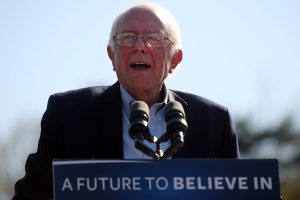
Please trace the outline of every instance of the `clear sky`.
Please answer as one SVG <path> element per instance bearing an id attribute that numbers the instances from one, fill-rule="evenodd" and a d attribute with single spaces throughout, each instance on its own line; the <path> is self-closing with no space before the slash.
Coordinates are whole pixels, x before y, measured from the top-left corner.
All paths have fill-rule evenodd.
<path id="1" fill-rule="evenodd" d="M 181 27 L 184 49 L 184 58 L 180 69 L 176 75 L 167 81 L 167 86 L 173 89 L 182 90 L 203 96 L 226 106 L 231 110 L 234 119 L 250 116 L 257 126 L 274 125 L 289 113 L 293 113 L 296 123 L 300 124 L 300 1 L 294 0 L 228 0 L 224 1 L 218 0 L 193 1 L 157 0 L 156 2 L 170 9 L 176 17 Z M 111 85 L 117 80 L 106 52 L 106 46 L 111 25 L 116 15 L 122 10 L 136 1 L 124 0 L 120 1 L 80 0 L 0 0 L 0 139 L 6 137 L 16 125 L 32 118 L 40 120 L 46 107 L 48 96 L 54 93 L 94 85 Z"/>

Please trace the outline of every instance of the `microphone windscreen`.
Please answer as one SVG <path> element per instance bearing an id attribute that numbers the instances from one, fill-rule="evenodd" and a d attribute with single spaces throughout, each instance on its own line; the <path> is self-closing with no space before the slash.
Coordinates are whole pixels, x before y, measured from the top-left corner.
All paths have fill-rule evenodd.
<path id="1" fill-rule="evenodd" d="M 145 118 L 146 121 L 150 120 L 149 119 L 149 108 L 147 104 L 145 102 L 141 101 L 136 101 L 132 103 L 130 109 L 130 114 L 129 119 L 131 122 L 134 118 L 138 117 L 142 117 Z"/>
<path id="2" fill-rule="evenodd" d="M 180 114 L 185 120 L 185 113 L 183 108 L 180 102 L 176 101 L 172 101 L 170 102 L 166 105 L 165 112 L 165 117 L 166 121 L 167 121 L 175 115 L 176 115 Z"/>

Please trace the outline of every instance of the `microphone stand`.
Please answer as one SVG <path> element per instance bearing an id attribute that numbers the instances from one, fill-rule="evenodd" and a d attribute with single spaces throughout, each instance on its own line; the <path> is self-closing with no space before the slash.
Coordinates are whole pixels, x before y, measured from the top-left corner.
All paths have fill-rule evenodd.
<path id="1" fill-rule="evenodd" d="M 160 159 L 160 154 L 157 153 L 157 151 L 155 152 L 150 148 L 144 144 L 142 140 L 137 140 L 133 141 L 135 142 L 135 148 L 139 149 L 141 151 L 146 155 L 153 158 L 154 159 Z"/>
<path id="2" fill-rule="evenodd" d="M 141 135 L 137 135 L 134 139 L 135 148 L 139 149 L 142 152 L 146 155 L 154 159 L 166 159 L 170 157 L 176 153 L 179 149 L 183 147 L 184 143 L 184 136 L 183 132 L 179 132 L 179 134 L 174 134 L 171 138 L 171 145 L 164 153 L 161 147 L 161 143 L 164 142 L 168 141 L 170 138 L 168 133 L 166 133 L 157 140 L 153 135 L 153 139 L 149 141 L 147 138 L 148 142 L 155 143 L 156 145 L 156 151 L 154 151 L 149 147 L 143 143 L 144 139 L 145 139 L 141 133 Z"/>

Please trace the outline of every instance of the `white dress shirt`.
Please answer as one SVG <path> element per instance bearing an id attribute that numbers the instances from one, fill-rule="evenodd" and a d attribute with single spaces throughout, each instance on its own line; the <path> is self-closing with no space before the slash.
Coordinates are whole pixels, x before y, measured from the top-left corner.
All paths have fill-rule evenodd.
<path id="1" fill-rule="evenodd" d="M 120 84 L 120 89 L 122 101 L 122 116 L 123 138 L 123 145 L 124 159 L 150 159 L 152 158 L 144 154 L 144 153 L 139 150 L 135 148 L 133 139 L 131 139 L 128 132 L 129 124 L 129 118 L 130 106 L 135 100 Z M 167 103 L 168 98 L 167 90 L 165 86 L 163 87 L 165 96 L 162 102 L 153 104 L 149 110 L 149 118 L 148 126 L 150 133 L 158 138 L 163 135 L 166 131 L 166 124 L 164 118 L 164 109 Z M 144 140 L 144 144 L 150 148 L 154 151 L 156 151 L 156 143 L 150 143 L 146 140 Z M 161 148 L 164 152 L 170 145 L 170 141 L 161 143 Z"/>

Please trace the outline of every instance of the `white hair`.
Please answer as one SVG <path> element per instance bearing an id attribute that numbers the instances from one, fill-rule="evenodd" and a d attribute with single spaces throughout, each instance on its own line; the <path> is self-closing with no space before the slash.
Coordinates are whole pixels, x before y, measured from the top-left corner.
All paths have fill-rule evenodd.
<path id="1" fill-rule="evenodd" d="M 110 36 L 108 44 L 113 50 L 114 51 L 116 43 L 113 40 L 113 35 L 114 37 L 117 33 L 116 34 L 117 28 L 119 23 L 126 14 L 130 11 L 137 8 L 141 8 L 146 9 L 154 13 L 160 20 L 164 26 L 165 32 L 164 32 L 169 39 L 175 44 L 171 46 L 170 52 L 172 56 L 178 49 L 182 49 L 181 35 L 179 26 L 176 20 L 174 15 L 167 9 L 157 4 L 148 2 L 143 2 L 134 5 L 128 8 L 119 14 L 114 21 L 111 28 Z"/>

